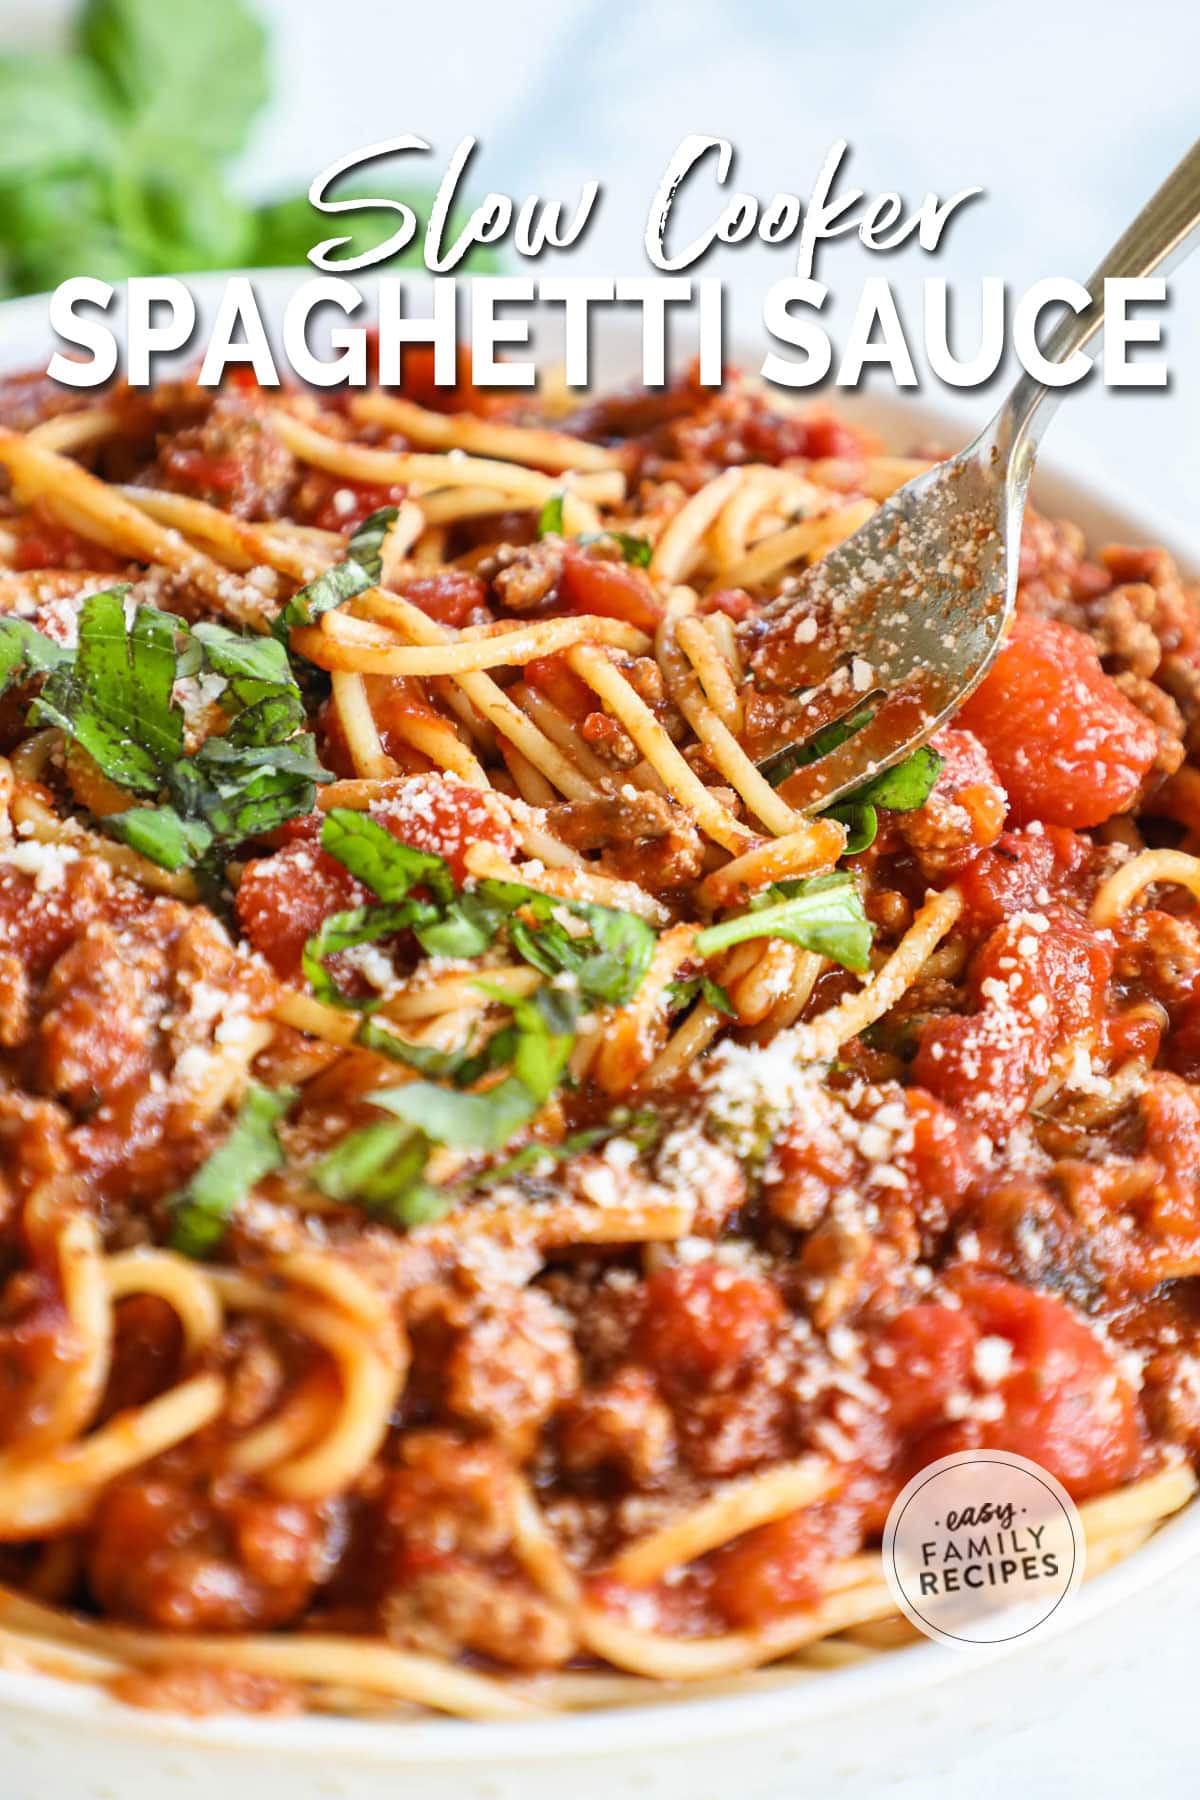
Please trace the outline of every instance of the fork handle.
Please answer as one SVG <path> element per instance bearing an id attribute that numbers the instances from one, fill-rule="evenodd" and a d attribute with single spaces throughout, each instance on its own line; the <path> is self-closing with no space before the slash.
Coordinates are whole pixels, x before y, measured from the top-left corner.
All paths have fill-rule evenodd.
<path id="1" fill-rule="evenodd" d="M 1042 352 L 1050 363 L 1064 363 L 1099 331 L 1104 321 L 1104 282 L 1113 278 L 1138 278 L 1180 262 L 1193 249 L 1200 232 L 1200 143 L 1198 139 L 1105 257 L 1087 283 L 1091 301 L 1079 314 L 1069 309 L 1051 330 Z M 1025 372 L 1016 383 L 998 415 L 994 429 L 996 439 L 1010 446 L 1013 453 L 1023 452 L 1028 468 L 1047 425 L 1067 388 L 1050 386 Z"/>

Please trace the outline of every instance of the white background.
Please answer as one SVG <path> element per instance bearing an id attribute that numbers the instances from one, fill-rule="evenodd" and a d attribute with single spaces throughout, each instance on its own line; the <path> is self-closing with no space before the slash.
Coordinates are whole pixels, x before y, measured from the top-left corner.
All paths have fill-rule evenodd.
<path id="1" fill-rule="evenodd" d="M 867 273 L 888 273 L 912 321 L 922 275 L 936 272 L 969 289 L 983 275 L 1002 275 L 1017 293 L 1046 274 L 1083 276 L 1200 130 L 1200 9 L 1194 1 L 1062 0 L 823 0 L 822 4 L 656 0 L 436 0 L 416 7 L 370 0 L 261 0 L 275 27 L 276 97 L 238 174 L 244 190 L 265 197 L 299 188 L 334 157 L 385 137 L 415 131 L 438 149 L 427 165 L 434 179 L 461 135 L 480 138 L 476 187 L 570 197 L 593 175 L 606 189 L 596 220 L 569 273 L 646 274 L 640 245 L 647 204 L 674 145 L 690 131 L 727 136 L 739 147 L 735 183 L 768 199 L 778 189 L 806 196 L 830 142 L 848 137 L 855 185 L 919 197 L 980 184 L 988 196 L 965 211 L 935 262 L 916 252 L 879 260 L 845 244 L 825 250 L 817 273 L 838 293 L 852 296 Z M 1200 1571 L 1057 1644 L 1036 1692 L 1018 1666 L 992 1672 L 997 1719 L 1012 1722 L 985 1750 L 953 1737 L 953 1703 L 931 1703 L 929 1780 L 911 1776 L 890 1792 L 1114 1796 L 1171 1776 L 1188 1792 L 1196 1785 L 1195 1669 L 1200 1663 Z M 1169 394 L 1093 390 L 1066 399 L 1047 452 L 1082 469 L 1096 467 L 1192 528 L 1200 486 L 1200 256 L 1174 278 L 1168 336 Z M 740 318 L 752 327 L 763 288 L 792 269 L 788 252 L 740 249 L 704 266 L 727 281 Z M 0 0 L 0 44 L 52 42 L 70 8 L 67 0 Z M 866 1721 L 843 1792 L 881 1791 L 892 1772 L 888 1742 Z M 969 417 L 983 418 L 988 399 L 978 394 L 962 402 Z"/>

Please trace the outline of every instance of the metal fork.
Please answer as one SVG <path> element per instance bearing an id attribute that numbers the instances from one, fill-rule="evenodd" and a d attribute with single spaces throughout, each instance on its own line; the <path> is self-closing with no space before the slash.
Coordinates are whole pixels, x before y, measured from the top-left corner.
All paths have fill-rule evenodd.
<path id="1" fill-rule="evenodd" d="M 760 692 L 781 696 L 775 728 L 752 750 L 769 779 L 786 782 L 786 799 L 799 810 L 821 809 L 909 754 L 959 707 L 984 676 L 1000 645 L 1015 602 L 1021 522 L 1038 445 L 1064 392 L 1023 373 L 988 427 L 965 450 L 904 485 L 857 531 L 804 573 L 798 591 L 775 602 L 741 630 L 743 656 Z M 1105 258 L 1087 284 L 1092 301 L 1081 313 L 1068 312 L 1050 332 L 1042 352 L 1050 363 L 1062 363 L 1090 341 L 1103 325 L 1105 280 L 1143 276 L 1183 259 L 1200 231 L 1200 144 L 1198 140 Z M 813 735 L 835 723 L 870 714 L 867 723 L 822 755 Z"/>

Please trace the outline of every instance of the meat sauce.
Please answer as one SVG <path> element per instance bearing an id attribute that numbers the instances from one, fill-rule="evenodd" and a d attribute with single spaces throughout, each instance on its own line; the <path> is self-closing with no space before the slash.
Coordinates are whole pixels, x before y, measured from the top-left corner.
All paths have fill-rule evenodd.
<path id="1" fill-rule="evenodd" d="M 285 1322 L 228 1323 L 204 1357 L 228 1378 L 232 1416 L 107 1487 L 70 1533 L 75 1570 L 65 1602 L 172 1633 L 314 1627 L 380 1632 L 404 1647 L 522 1670 L 562 1666 L 579 1649 L 520 1562 L 515 1480 L 526 1480 L 597 1602 L 631 1621 L 684 1635 L 747 1630 L 818 1600 L 831 1563 L 876 1541 L 891 1500 L 916 1468 L 955 1449 L 997 1448 L 1035 1459 L 1086 1500 L 1200 1448 L 1200 914 L 1185 892 L 1166 886 L 1106 927 L 1092 921 L 1092 900 L 1132 845 L 1195 842 L 1154 800 L 1200 734 L 1200 636 L 1193 597 L 1155 553 L 1111 549 L 1094 561 L 1074 535 L 1032 519 L 1022 552 L 1021 612 L 991 671 L 937 743 L 943 770 L 921 809 L 883 818 L 875 844 L 853 859 L 881 950 L 893 950 L 930 888 L 962 891 L 959 924 L 907 994 L 791 1112 L 757 1161 L 700 1131 L 702 1069 L 688 1067 L 654 1100 L 656 1144 L 582 1152 L 525 1179 L 525 1199 L 681 1195 L 701 1202 L 693 1230 L 677 1245 L 497 1246 L 412 1263 L 403 1234 L 342 1207 L 311 1238 L 375 1273 L 403 1317 L 413 1365 L 385 1445 L 352 1490 L 324 1502 L 286 1501 L 223 1465 L 221 1452 L 326 1366 Z M 244 846 L 228 916 L 139 888 L 94 855 L 10 835 L 0 873 L 0 1445 L 35 1444 L 73 1350 L 58 1279 L 29 1198 L 71 1185 L 110 1252 L 163 1241 L 169 1204 L 228 1128 L 229 1113 L 197 1126 L 194 1097 L 222 1044 L 302 981 L 304 944 L 330 915 L 369 904 L 373 894 L 321 846 L 319 811 Z M 737 386 L 715 398 L 686 385 L 592 405 L 567 427 L 620 451 L 645 518 L 663 517 L 714 474 L 747 461 L 802 470 L 834 457 L 847 493 L 875 445 L 828 415 L 800 416 Z M 343 534 L 402 493 L 305 472 L 273 435 L 259 395 L 241 389 L 208 402 L 176 397 L 123 446 L 134 476 L 262 521 L 285 517 Z M 690 893 L 718 861 L 678 805 L 628 776 L 642 755 L 562 654 L 519 670 L 612 774 L 597 797 L 526 808 L 568 853 L 613 880 L 637 880 L 665 919 L 692 919 Z M 404 596 L 445 628 L 577 614 L 657 631 L 666 596 L 610 543 L 478 540 L 475 525 L 448 536 L 444 566 L 410 570 Z M 370 797 L 369 815 L 398 840 L 442 857 L 461 886 L 472 845 L 520 858 L 519 806 L 436 772 L 404 731 L 414 714 L 446 720 L 430 685 L 370 675 L 365 689 L 394 776 Z M 830 1459 L 837 1479 L 820 1503 L 742 1534 L 657 1586 L 623 1585 L 607 1569 L 630 1539 L 726 1482 L 810 1453 Z M 303 1089 L 284 1144 L 322 1143 L 380 1079 L 378 1062 L 334 1064 L 294 1030 L 262 1053 Z M 163 1392 L 187 1362 L 180 1324 L 160 1301 L 123 1301 L 101 1418 Z M 221 1255 L 252 1267 L 303 1236 L 283 1174 L 264 1185 L 273 1224 L 240 1219 Z M 17 530 L 15 569 L 106 570 L 105 554 L 35 513 Z M 701 777 L 717 787 L 649 657 L 627 660 L 630 682 Z M 355 770 L 336 707 L 314 688 L 311 717 L 326 766 L 347 779 Z M 604 1117 L 603 1096 L 585 1082 L 556 1094 L 552 1143 Z M 740 624 L 772 596 L 716 582 L 700 610 Z M 857 984 L 827 968 L 801 1016 L 810 1020 Z M 420 959 L 404 938 L 386 947 L 403 981 Z M 426 372 L 414 370 L 408 396 L 433 405 Z M 62 770 L 51 771 L 43 800 L 63 806 Z"/>

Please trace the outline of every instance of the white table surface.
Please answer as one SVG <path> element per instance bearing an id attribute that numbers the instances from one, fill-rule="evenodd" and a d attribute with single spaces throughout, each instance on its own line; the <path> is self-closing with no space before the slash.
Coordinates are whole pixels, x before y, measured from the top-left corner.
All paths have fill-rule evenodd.
<path id="1" fill-rule="evenodd" d="M 926 273 L 966 284 L 999 273 L 1019 292 L 1045 274 L 1083 275 L 1200 129 L 1200 8 L 1191 0 L 1165 0 L 1136 10 L 1116 0 L 908 0 L 843 0 L 837 5 L 661 0 L 508 0 L 416 8 L 358 0 L 262 0 L 276 28 L 279 92 L 238 175 L 247 192 L 295 190 L 336 155 L 387 136 L 417 131 L 447 156 L 461 134 L 480 137 L 479 183 L 505 191 L 570 195 L 588 175 L 605 180 L 601 212 L 569 273 L 644 274 L 639 242 L 646 205 L 672 147 L 689 131 L 727 135 L 738 145 L 740 182 L 756 193 L 807 192 L 829 142 L 849 138 L 857 183 L 914 195 L 982 184 L 989 198 L 966 212 L 937 261 L 909 253 L 881 261 L 844 245 L 825 252 L 820 273 L 835 291 L 851 296 L 867 273 L 887 273 L 910 308 Z M 863 1726 L 841 1769 L 822 1769 L 821 1797 L 1035 1794 L 1053 1800 L 1127 1794 L 1169 1778 L 1184 1793 L 1198 1786 L 1196 1670 L 1200 1665 L 1200 1564 L 1080 1631 L 965 1680 L 988 1682 L 995 1701 L 992 1729 L 969 1740 L 924 1728 L 920 1701 Z M 1173 280 L 1169 394 L 1090 391 L 1068 401 L 1051 440 L 1059 464 L 1102 471 L 1191 526 L 1200 482 L 1200 257 Z M 751 327 L 764 286 L 791 270 L 786 252 L 733 250 L 703 270 L 721 276 Z M 0 0 L 0 45 L 53 41 L 71 7 L 68 0 Z M 968 416 L 983 417 L 988 401 L 978 393 L 961 402 Z"/>

